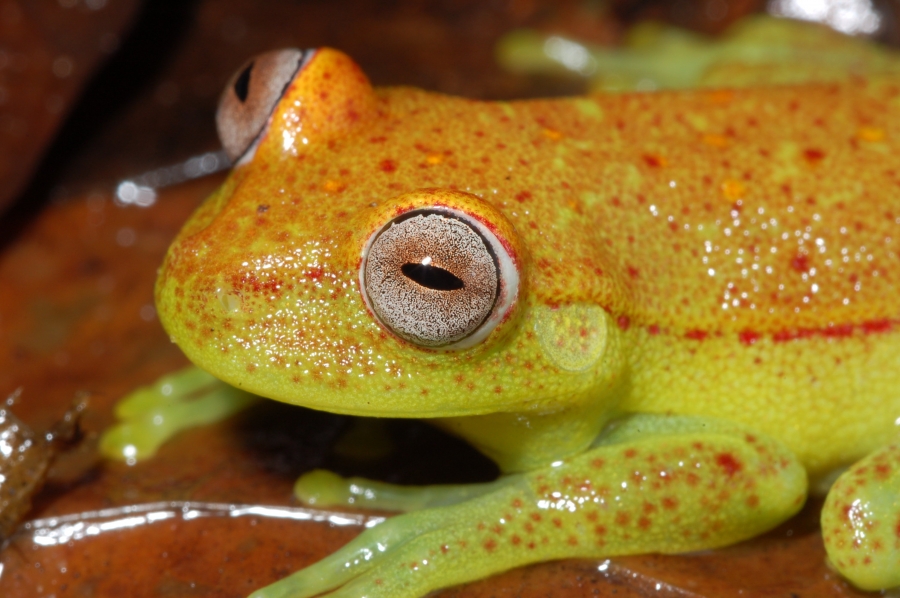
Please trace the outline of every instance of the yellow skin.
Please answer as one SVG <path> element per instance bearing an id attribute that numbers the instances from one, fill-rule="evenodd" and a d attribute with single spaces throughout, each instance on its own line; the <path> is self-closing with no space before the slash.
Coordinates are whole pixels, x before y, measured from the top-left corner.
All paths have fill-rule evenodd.
<path id="1" fill-rule="evenodd" d="M 254 153 L 190 219 L 169 251 L 156 288 L 162 324 L 194 363 L 231 385 L 272 399 L 350 415 L 426 418 L 478 446 L 508 474 L 488 485 L 403 489 L 315 472 L 298 481 L 297 495 L 314 504 L 347 503 L 410 511 L 366 532 L 335 554 L 253 596 L 415 596 L 524 564 L 548 559 L 708 549 L 757 535 L 793 515 L 804 503 L 808 484 L 866 457 L 829 495 L 823 526 L 831 560 L 857 585 L 870 589 L 900 585 L 900 510 L 893 501 L 900 479 L 895 420 L 900 416 L 900 314 L 896 300 L 900 167 L 900 84 L 886 79 L 725 91 L 692 91 L 498 103 L 477 102 L 406 88 L 373 90 L 354 62 L 339 52 L 321 48 L 284 91 Z M 516 300 L 497 327 L 471 348 L 434 350 L 400 338 L 374 315 L 360 290 L 361 257 L 369 239 L 400 213 L 435 206 L 453 208 L 495 232 L 521 277 Z"/>

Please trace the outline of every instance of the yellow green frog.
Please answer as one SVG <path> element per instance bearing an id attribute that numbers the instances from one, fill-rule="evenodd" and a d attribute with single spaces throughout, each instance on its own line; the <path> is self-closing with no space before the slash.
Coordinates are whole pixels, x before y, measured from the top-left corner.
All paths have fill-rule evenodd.
<path id="1" fill-rule="evenodd" d="M 253 594 L 255 598 L 326 596 L 413 597 L 529 563 L 569 557 L 599 558 L 646 552 L 676 553 L 721 547 L 760 534 L 790 517 L 803 506 L 809 487 L 823 487 L 849 466 L 830 490 L 823 514 L 823 532 L 830 560 L 853 583 L 865 590 L 900 586 L 900 448 L 896 443 L 900 408 L 900 199 L 900 79 L 849 70 L 828 83 L 627 94 L 512 102 L 480 102 L 408 88 L 374 89 L 352 59 L 326 47 L 314 51 L 282 50 L 257 57 L 234 75 L 217 115 L 222 139 L 236 166 L 227 180 L 188 221 L 168 252 L 155 289 L 160 319 L 173 339 L 197 366 L 243 391 L 306 407 L 359 416 L 422 418 L 467 440 L 497 463 L 504 474 L 494 483 L 408 489 L 316 471 L 298 480 L 297 495 L 308 503 L 360 505 L 407 512 L 368 530 L 333 555 Z"/>

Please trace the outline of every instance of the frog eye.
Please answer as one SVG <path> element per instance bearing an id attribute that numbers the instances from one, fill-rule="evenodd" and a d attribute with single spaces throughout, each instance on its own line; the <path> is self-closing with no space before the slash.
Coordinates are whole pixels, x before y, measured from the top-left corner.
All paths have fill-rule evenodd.
<path id="1" fill-rule="evenodd" d="M 296 49 L 283 49 L 258 55 L 247 62 L 232 76 L 220 99 L 216 117 L 216 121 L 219 137 L 227 155 L 234 162 L 243 156 L 260 136 L 278 101 L 301 67 L 313 55 L 312 51 L 303 52 Z"/>
<path id="2" fill-rule="evenodd" d="M 360 276 L 364 299 L 381 323 L 401 338 L 425 347 L 455 349 L 470 347 L 484 339 L 508 313 L 517 296 L 519 278 L 516 265 L 503 245 L 490 229 L 479 221 L 457 210 L 442 207 L 413 210 L 395 218 L 373 235 L 364 251 Z"/>

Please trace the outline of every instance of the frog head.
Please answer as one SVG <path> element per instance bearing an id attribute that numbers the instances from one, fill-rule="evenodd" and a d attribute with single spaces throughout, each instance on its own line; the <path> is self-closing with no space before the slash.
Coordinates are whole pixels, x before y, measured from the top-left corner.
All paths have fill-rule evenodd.
<path id="1" fill-rule="evenodd" d="M 169 250 L 155 287 L 158 310 L 165 329 L 193 362 L 231 384 L 277 400 L 340 413 L 401 417 L 447 417 L 558 408 L 601 396 L 620 381 L 622 367 L 621 330 L 611 312 L 626 299 L 614 267 L 585 231 L 564 229 L 571 207 L 536 202 L 542 190 L 521 191 L 535 180 L 524 168 L 514 169 L 504 161 L 524 162 L 528 152 L 497 141 L 484 153 L 485 138 L 504 139 L 518 128 L 510 105 L 474 102 L 410 89 L 373 90 L 363 73 L 347 56 L 333 49 L 311 51 L 285 50 L 262 55 L 240 69 L 226 89 L 218 115 L 220 137 L 236 166 L 224 184 L 191 217 Z M 491 163 L 490 152 L 504 157 Z"/>

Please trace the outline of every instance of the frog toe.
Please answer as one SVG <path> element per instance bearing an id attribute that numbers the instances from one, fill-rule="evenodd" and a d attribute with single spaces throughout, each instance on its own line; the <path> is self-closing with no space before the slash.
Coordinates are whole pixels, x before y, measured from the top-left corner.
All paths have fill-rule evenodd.
<path id="1" fill-rule="evenodd" d="M 900 443 L 879 450 L 860 461 L 839 477 L 828 494 L 822 513 L 822 529 L 827 554 L 833 566 L 857 587 L 867 590 L 880 590 L 900 586 Z"/>
<path id="2" fill-rule="evenodd" d="M 295 483 L 294 494 L 304 504 L 321 508 L 335 506 L 351 506 L 392 511 L 407 512 L 428 508 L 455 504 L 489 492 L 510 482 L 508 477 L 494 482 L 479 484 L 433 485 L 425 486 L 401 486 L 358 477 L 344 478 L 332 472 L 321 470 L 313 470 L 300 477 Z"/>

